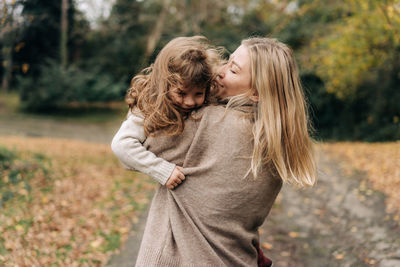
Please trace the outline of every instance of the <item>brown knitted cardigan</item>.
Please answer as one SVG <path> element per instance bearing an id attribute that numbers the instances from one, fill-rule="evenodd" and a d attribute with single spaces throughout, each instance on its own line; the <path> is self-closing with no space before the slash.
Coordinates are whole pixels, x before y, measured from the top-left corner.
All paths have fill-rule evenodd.
<path id="1" fill-rule="evenodd" d="M 175 191 L 160 185 L 155 194 L 150 209 L 137 261 L 135 266 L 257 266 L 257 253 L 255 245 L 259 242 L 258 228 L 265 220 L 282 186 L 282 181 L 270 167 L 266 167 L 258 178 L 254 179 L 249 171 L 253 145 L 250 120 L 242 116 L 250 109 L 226 111 L 224 106 L 209 106 L 200 110 L 201 120 L 187 120 L 183 134 L 176 136 L 163 136 L 146 139 L 145 146 L 157 155 L 184 168 L 186 179 Z"/>

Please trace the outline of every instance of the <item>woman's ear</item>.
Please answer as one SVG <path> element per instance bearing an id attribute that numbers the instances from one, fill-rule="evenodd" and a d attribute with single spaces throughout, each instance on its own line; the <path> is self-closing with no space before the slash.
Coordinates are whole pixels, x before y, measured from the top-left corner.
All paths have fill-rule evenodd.
<path id="1" fill-rule="evenodd" d="M 259 102 L 259 97 L 257 89 L 256 91 L 255 89 L 253 95 L 250 96 L 250 99 L 255 102 Z"/>

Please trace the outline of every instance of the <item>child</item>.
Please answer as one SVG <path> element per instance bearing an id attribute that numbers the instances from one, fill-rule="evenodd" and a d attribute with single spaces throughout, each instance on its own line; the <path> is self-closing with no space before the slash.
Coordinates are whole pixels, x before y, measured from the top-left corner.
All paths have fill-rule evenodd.
<path id="1" fill-rule="evenodd" d="M 128 116 L 115 136 L 112 141 L 112 149 L 125 168 L 137 170 L 150 176 L 170 189 L 176 188 L 185 178 L 181 167 L 156 156 L 142 145 L 148 136 L 152 136 L 160 134 L 175 135 L 182 133 L 184 126 L 184 121 L 192 111 L 202 106 L 210 97 L 210 92 L 214 83 L 214 73 L 213 69 L 220 56 L 209 44 L 205 37 L 195 36 L 193 37 L 181 37 L 171 40 L 159 53 L 153 65 L 143 71 L 132 79 L 131 86 L 127 93 L 126 101 L 129 106 Z"/>

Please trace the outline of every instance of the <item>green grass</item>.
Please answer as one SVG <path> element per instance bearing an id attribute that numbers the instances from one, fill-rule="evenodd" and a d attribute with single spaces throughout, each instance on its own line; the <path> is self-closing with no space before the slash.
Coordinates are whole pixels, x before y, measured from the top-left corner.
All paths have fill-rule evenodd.
<path id="1" fill-rule="evenodd" d="M 14 117 L 21 120 L 25 118 L 31 118 L 48 119 L 68 122 L 85 123 L 103 123 L 119 121 L 127 112 L 127 105 L 122 101 L 118 102 L 106 103 L 72 104 L 67 107 L 45 112 L 33 113 L 26 110 L 20 100 L 18 94 L 14 92 L 8 93 L 1 92 L 0 95 L 0 116 Z"/>

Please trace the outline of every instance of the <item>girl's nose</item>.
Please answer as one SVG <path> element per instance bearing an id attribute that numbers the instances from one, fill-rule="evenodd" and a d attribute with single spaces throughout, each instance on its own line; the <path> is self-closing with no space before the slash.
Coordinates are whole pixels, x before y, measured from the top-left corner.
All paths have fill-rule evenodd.
<path id="1" fill-rule="evenodd" d="M 188 107 L 193 107 L 195 104 L 195 102 L 193 98 L 191 97 L 186 97 L 184 100 L 184 105 Z"/>

